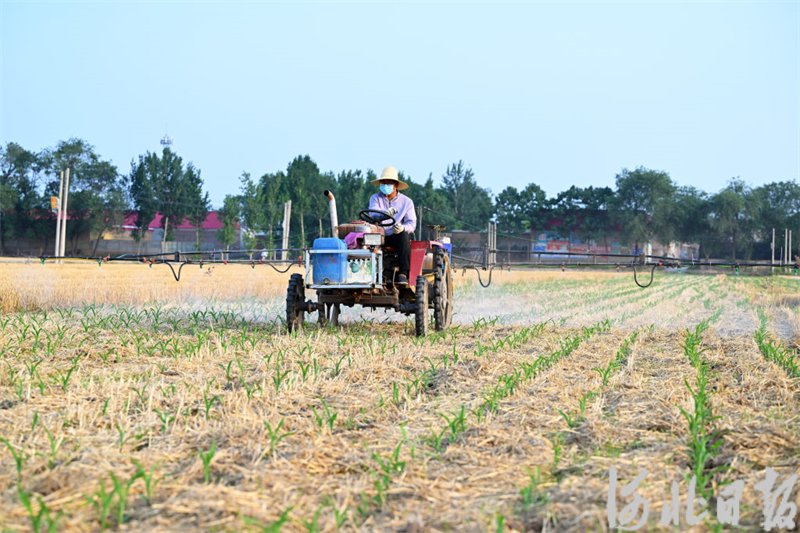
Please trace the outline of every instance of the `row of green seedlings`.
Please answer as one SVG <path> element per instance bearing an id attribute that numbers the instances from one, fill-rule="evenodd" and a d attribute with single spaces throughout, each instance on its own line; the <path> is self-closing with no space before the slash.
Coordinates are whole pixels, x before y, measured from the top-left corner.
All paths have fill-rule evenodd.
<path id="1" fill-rule="evenodd" d="M 687 290 L 696 286 L 702 282 L 700 278 L 688 280 L 674 286 L 666 284 L 659 288 L 652 291 L 649 289 L 645 298 L 630 298 L 618 304 L 607 307 L 603 310 L 607 312 L 617 307 L 630 303 L 636 299 L 640 305 L 638 309 L 631 310 L 623 313 L 617 317 L 617 323 L 626 323 L 630 318 L 642 315 L 640 309 L 648 307 L 651 301 L 666 302 L 678 298 Z"/>
<path id="2" fill-rule="evenodd" d="M 559 409 L 559 413 L 570 429 L 574 429 L 580 426 L 585 420 L 585 414 L 588 403 L 597 397 L 608 387 L 611 377 L 623 368 L 631 354 L 632 346 L 638 338 L 640 331 L 636 330 L 623 340 L 615 354 L 606 366 L 593 368 L 592 371 L 598 374 L 601 380 L 600 390 L 590 390 L 586 392 L 579 398 L 578 407 L 576 411 L 570 412 Z"/>
<path id="3" fill-rule="evenodd" d="M 755 341 L 761 353 L 765 359 L 779 366 L 785 371 L 787 375 L 793 378 L 800 378 L 800 359 L 797 352 L 787 348 L 780 343 L 771 339 L 768 332 L 768 321 L 767 316 L 763 309 L 759 308 L 757 311 L 759 319 L 759 326 L 755 333 Z"/>
<path id="4" fill-rule="evenodd" d="M 155 468 L 146 469 L 138 460 L 133 460 L 136 469 L 132 477 L 127 480 L 113 472 L 109 473 L 110 485 L 106 485 L 106 480 L 101 480 L 99 488 L 92 494 L 85 496 L 85 500 L 97 511 L 100 528 L 104 530 L 115 525 L 119 528 L 126 520 L 125 512 L 128 505 L 130 489 L 137 480 L 142 480 L 144 488 L 143 496 L 147 504 L 151 503 L 154 490 L 158 480 L 155 476 Z M 17 495 L 28 516 L 32 531 L 37 533 L 45 531 L 49 532 L 58 531 L 58 523 L 63 516 L 63 511 L 53 512 L 42 498 L 26 489 L 23 477 L 23 471 L 28 458 L 24 451 L 11 444 L 7 439 L 0 437 L 0 443 L 4 444 L 11 454 L 15 462 Z"/>
<path id="5" fill-rule="evenodd" d="M 511 372 L 500 376 L 496 385 L 484 393 L 484 400 L 477 408 L 469 411 L 463 403 L 457 411 L 448 415 L 442 414 L 446 424 L 439 432 L 435 431 L 423 439 L 432 448 L 436 454 L 441 454 L 447 446 L 457 441 L 468 428 L 467 416 L 471 414 L 480 425 L 487 413 L 498 411 L 500 401 L 513 395 L 520 385 L 537 376 L 571 354 L 584 342 L 596 334 L 608 331 L 613 323 L 608 319 L 596 324 L 582 328 L 579 332 L 562 339 L 558 349 L 548 354 L 540 356 L 530 363 L 523 361 Z M 542 482 L 541 473 L 538 469 L 531 475 L 529 485 L 521 490 L 521 495 L 525 505 L 529 506 L 541 501 L 547 495 L 542 493 L 539 487 Z M 505 516 L 498 513 L 495 518 L 496 531 L 503 531 L 505 527 Z M 560 461 L 563 444 L 558 443 L 554 448 L 554 465 Z M 535 325 L 539 332 L 547 323 Z"/>
<path id="6" fill-rule="evenodd" d="M 387 501 L 389 489 L 393 480 L 405 471 L 406 463 L 400 456 L 402 445 L 408 441 L 403 427 L 403 438 L 395 447 L 391 453 L 385 456 L 373 452 L 372 457 L 374 465 L 369 468 L 374 490 L 372 494 L 362 493 L 358 504 L 355 509 L 357 519 L 363 522 L 373 511 L 382 509 Z M 449 335 L 452 341 L 452 348 L 442 355 L 440 364 L 428 358 L 429 367 L 409 377 L 405 383 L 392 382 L 392 401 L 398 405 L 403 402 L 402 391 L 410 398 L 424 393 L 429 387 L 437 372 L 459 362 L 460 358 L 456 342 L 458 334 L 451 331 Z M 538 324 L 513 333 L 504 339 L 507 344 L 516 346 L 538 334 L 543 330 L 546 324 Z M 312 413 L 318 426 L 327 428 L 331 432 L 337 416 L 323 400 L 320 412 L 312 407 Z M 329 503 L 325 503 L 333 509 L 336 527 L 341 528 L 351 513 L 347 506 L 338 508 Z M 471 329 L 475 331 L 496 325 L 497 319 L 477 320 Z M 311 520 L 303 522 L 308 531 L 318 531 L 318 520 L 321 509 L 318 509 Z M 460 423 L 456 420 L 452 419 L 447 422 L 455 427 Z M 413 460 L 415 453 L 415 447 L 411 445 L 410 454 Z M 463 422 L 463 406 L 460 416 Z M 270 435 L 277 433 L 271 430 Z"/>
<path id="7" fill-rule="evenodd" d="M 597 282 L 593 280 L 570 278 L 563 278 L 545 282 L 537 281 L 533 282 L 524 280 L 513 282 L 509 282 L 494 286 L 487 290 L 495 291 L 504 295 L 521 295 L 527 298 L 535 298 L 540 295 L 545 296 L 550 296 L 554 294 L 570 294 L 585 288 L 596 288 Z M 629 280 L 621 278 L 610 278 L 606 281 L 602 282 L 602 287 L 604 291 L 610 291 L 619 286 L 626 288 L 629 287 Z"/>
<path id="8" fill-rule="evenodd" d="M 230 311 L 195 311 L 188 316 L 195 317 L 194 325 L 186 327 L 187 317 L 176 312 L 170 313 L 169 319 L 163 319 L 159 307 L 151 310 L 134 311 L 123 308 L 115 315 L 101 315 L 93 308 L 86 308 L 82 317 L 78 319 L 84 333 L 88 334 L 94 329 L 124 331 L 128 334 L 117 338 L 126 347 L 130 341 L 127 336 L 133 337 L 138 355 L 166 354 L 175 357 L 186 354 L 190 356 L 209 340 L 210 331 L 217 327 L 239 329 L 239 334 L 227 340 L 222 336 L 217 340 L 224 349 L 229 345 L 254 348 L 258 341 L 273 336 L 277 328 L 260 325 L 255 329 L 250 321 Z M 41 317 L 37 314 L 0 317 L 0 332 L 4 332 L 12 324 L 17 348 L 29 353 L 53 356 L 64 341 L 66 334 L 74 331 L 64 323 L 57 324 L 48 331 L 47 326 L 48 315 L 44 311 Z M 145 342 L 152 339 L 152 333 L 142 329 L 151 321 L 172 334 L 169 339 L 158 340 L 152 343 Z M 176 336 L 180 331 L 200 338 L 194 343 L 181 343 Z M 202 321 L 195 316 L 212 314 L 212 320 Z M 10 351 L 15 345 L 6 342 L 3 351 Z M 84 337 L 81 343 L 94 340 L 95 335 Z M 105 353 L 104 360 L 111 354 Z"/>
<path id="9" fill-rule="evenodd" d="M 224 388 L 230 390 L 240 385 L 250 400 L 255 392 L 263 389 L 263 384 L 249 382 L 244 378 L 248 374 L 241 360 L 239 358 L 220 365 L 225 372 L 227 382 Z M 211 392 L 217 378 L 213 378 L 205 384 L 202 393 L 202 412 L 207 420 L 210 419 L 214 407 L 222 407 L 223 399 L 221 395 Z M 134 394 L 135 404 L 127 399 L 123 411 L 128 414 L 132 408 L 141 412 L 150 402 L 151 388 L 143 384 L 139 386 L 132 386 L 131 390 Z M 177 411 L 156 407 L 152 409 L 161 423 L 161 432 L 166 433 L 171 429 L 180 413 Z M 319 375 L 324 369 L 314 357 L 313 362 L 298 361 L 300 369 L 298 373 L 304 381 L 310 374 L 313 365 L 313 376 Z M 285 385 L 289 371 L 282 369 L 282 364 L 277 364 L 272 380 L 276 393 Z M 47 386 L 36 368 L 42 361 L 34 361 L 28 364 L 29 375 L 37 380 L 43 390 Z M 177 395 L 178 387 L 175 382 L 160 387 L 162 398 L 167 400 Z M 56 372 L 61 387 L 65 390 L 70 376 L 77 367 L 77 361 L 63 373 Z M 116 423 L 120 448 L 132 437 L 140 438 L 144 435 L 128 435 L 126 429 Z M 351 360 L 347 354 L 335 362 L 329 373 L 333 377 L 340 373 L 345 360 L 350 364 Z M 330 421 L 336 419 L 323 399 L 322 401 L 326 424 L 330 426 Z M 24 398 L 24 382 L 16 379 L 18 394 Z M 106 415 L 110 397 L 102 403 L 102 416 Z M 187 408 L 182 414 L 188 416 L 197 409 Z M 297 350 L 302 355 L 310 349 L 310 345 Z M 239 371 L 237 378 L 233 370 L 234 361 Z M 278 359 L 282 361 L 286 354 L 278 353 Z M 350 427 L 355 425 L 355 420 L 348 420 Z"/>
<path id="10" fill-rule="evenodd" d="M 149 327 L 155 329 L 167 329 L 174 332 L 184 330 L 191 326 L 195 328 L 208 327 L 232 328 L 250 325 L 257 320 L 261 328 L 271 325 L 277 331 L 277 323 L 266 323 L 258 317 L 253 317 L 253 311 L 260 308 L 244 310 L 238 313 L 234 311 L 209 309 L 187 312 L 177 308 L 168 308 L 157 306 L 140 309 L 129 307 L 105 306 L 98 304 L 81 307 L 70 307 L 58 308 L 51 312 L 40 310 L 28 313 L 10 314 L 0 318 L 0 332 L 4 332 L 9 325 L 16 325 L 20 330 L 28 328 L 39 329 L 57 314 L 62 322 L 79 323 L 85 333 L 94 329 L 115 330 Z"/>
<path id="11" fill-rule="evenodd" d="M 559 298 L 559 302 L 547 305 L 547 312 L 550 313 L 566 310 L 573 311 L 580 308 L 592 307 L 593 308 L 602 306 L 604 309 L 611 301 L 636 295 L 641 290 L 634 286 L 623 285 L 611 290 L 604 286 L 596 291 L 588 295 L 583 294 L 579 294 L 566 298 Z M 565 293 L 557 293 L 562 295 Z"/>
<path id="12" fill-rule="evenodd" d="M 687 423 L 689 436 L 687 453 L 691 469 L 691 475 L 695 476 L 697 493 L 710 504 L 713 497 L 713 479 L 721 472 L 721 468 L 713 465 L 715 458 L 719 455 L 722 444 L 722 433 L 716 425 L 719 416 L 715 415 L 711 399 L 710 374 L 708 362 L 703 355 L 702 337 L 712 323 L 718 319 L 722 311 L 721 307 L 714 315 L 702 321 L 692 330 L 686 331 L 683 344 L 683 352 L 695 370 L 694 383 L 684 380 L 685 386 L 691 395 L 694 409 L 689 411 L 679 406 L 681 414 Z"/>
<path id="13" fill-rule="evenodd" d="M 582 297 L 580 304 L 576 307 L 575 303 L 569 300 L 555 306 L 548 307 L 549 312 L 555 311 L 563 309 L 576 309 L 579 307 L 601 307 L 605 311 L 627 305 L 634 301 L 642 301 L 641 295 L 642 289 L 634 285 L 632 287 L 628 286 L 623 286 L 621 290 L 611 291 L 602 291 L 587 297 Z M 665 300 L 679 294 L 691 285 L 698 282 L 681 283 L 676 287 L 669 285 L 664 285 L 648 291 L 646 298 L 652 300 L 656 299 Z"/>
<path id="14" fill-rule="evenodd" d="M 175 337 L 155 339 L 145 332 L 126 332 L 129 337 L 123 336 L 117 337 L 124 347 L 133 341 L 137 356 L 162 356 L 191 358 L 203 348 L 215 343 L 224 351 L 234 347 L 251 353 L 258 344 L 270 336 L 269 332 L 255 330 L 245 325 L 236 335 L 212 337 L 212 331 L 200 329 L 190 341 Z M 316 358 L 302 359 L 303 351 L 311 352 L 311 344 L 307 341 L 304 346 L 295 350 L 301 358 L 297 363 L 300 379 L 305 382 L 311 371 L 316 379 L 323 370 Z M 283 368 L 281 362 L 287 350 L 275 349 L 264 356 L 265 363 L 270 364 L 273 355 L 277 355 L 273 380 L 277 392 L 291 372 Z M 368 349 L 372 357 L 395 353 L 398 347 L 385 335 L 377 340 L 377 349 L 373 346 L 374 338 L 366 337 L 361 345 Z M 238 381 L 250 398 L 258 387 L 243 380 L 244 371 L 240 371 L 240 377 L 236 381 L 232 376 L 232 367 L 234 363 L 242 370 L 241 361 L 238 357 L 220 365 L 225 372 L 228 387 Z M 38 372 L 38 367 L 47 358 L 35 357 L 23 362 L 32 383 L 44 394 L 48 383 Z M 21 401 L 26 398 L 26 388 L 20 371 L 7 363 L 7 381 Z M 81 357 L 77 356 L 70 360 L 70 366 L 62 371 L 57 371 L 48 378 L 65 391 Z M 340 375 L 344 360 L 351 364 L 350 349 L 335 361 L 331 370 L 331 377 Z M 111 354 L 118 361 L 120 350 L 115 346 L 106 351 L 96 352 L 102 361 L 106 363 Z M 68 329 L 59 327 L 58 343 L 48 348 L 48 355 L 55 355 L 55 350 L 63 339 Z M 351 344 L 347 337 L 337 334 L 337 343 L 340 348 Z M 473 325 L 473 330 L 495 324 L 497 319 L 481 323 L 482 319 Z M 454 355 L 457 329 L 447 333 L 452 340 Z M 170 370 L 165 362 L 158 362 L 158 368 L 162 373 Z M 85 337 L 77 345 L 78 350 L 88 341 L 90 337 Z M 36 336 L 42 330 L 36 329 Z M 140 311 L 143 316 L 148 311 Z M 517 335 L 526 335 L 524 331 Z M 444 337 L 444 331 L 439 336 Z"/>
<path id="15" fill-rule="evenodd" d="M 451 340 L 450 349 L 446 352 L 442 353 L 438 361 L 431 358 L 425 358 L 428 364 L 427 368 L 411 375 L 402 381 L 393 381 L 391 385 L 392 389 L 391 400 L 396 407 L 407 401 L 420 396 L 430 389 L 435 382 L 436 377 L 441 371 L 459 363 L 463 360 L 458 349 L 458 334 L 465 329 L 450 333 Z M 502 348 L 514 349 L 540 335 L 548 323 L 541 323 L 516 330 L 504 337 L 485 344 L 479 341 L 474 351 L 475 356 L 481 357 L 490 352 L 495 353 Z M 485 321 L 475 321 L 471 329 L 474 333 L 484 328 L 491 327 L 496 324 L 497 318 Z M 381 394 L 378 406 L 380 408 L 385 405 L 385 400 Z"/>
<path id="16" fill-rule="evenodd" d="M 226 383 L 222 388 L 232 390 L 237 387 L 244 391 L 249 402 L 255 394 L 265 388 L 265 381 L 249 381 L 245 378 L 248 374 L 241 360 L 237 358 L 225 364 L 219 364 L 225 373 Z M 309 376 L 317 376 L 324 370 L 315 357 L 312 363 L 297 362 L 300 367 L 299 373 L 277 364 L 272 375 L 272 386 L 277 394 L 282 389 L 293 383 L 293 379 L 290 375 L 299 374 L 304 383 Z M 210 419 L 215 408 L 223 408 L 223 396 L 212 391 L 217 379 L 213 378 L 205 384 L 202 393 L 201 411 L 206 420 Z M 187 416 L 193 412 L 193 408 L 188 408 L 182 413 L 166 409 L 160 409 L 156 407 L 153 411 L 161 422 L 161 433 L 167 433 L 173 426 L 179 414 Z M 124 409 L 124 413 L 129 413 L 131 408 L 137 406 L 140 412 L 149 402 L 150 389 L 145 385 L 138 387 L 131 387 L 137 401 L 134 405 L 127 401 Z M 347 354 L 334 363 L 333 367 L 329 369 L 331 376 L 337 376 L 342 370 L 342 366 L 345 360 L 351 365 L 351 358 Z M 177 387 L 174 382 L 160 389 L 164 399 L 175 397 L 177 393 Z M 326 425 L 331 426 L 336 417 L 323 398 L 322 403 L 322 410 L 325 414 Z M 239 370 L 238 375 L 234 374 L 233 367 L 235 361 Z M 120 433 L 120 439 L 124 443 L 122 429 Z M 317 420 L 323 420 L 320 414 Z"/>
<path id="17" fill-rule="evenodd" d="M 19 401 L 25 401 L 30 398 L 33 386 L 38 390 L 40 395 L 44 395 L 50 386 L 55 386 L 66 393 L 70 382 L 78 368 L 82 356 L 79 352 L 69 360 L 69 366 L 63 369 L 58 369 L 49 375 L 43 376 L 39 369 L 40 365 L 47 360 L 38 356 L 29 360 L 23 359 L 24 371 L 11 365 L 7 360 L 4 382 L 13 390 Z"/>
<path id="18" fill-rule="evenodd" d="M 133 460 L 136 470 L 133 476 L 127 480 L 113 472 L 109 474 L 111 484 L 107 485 L 105 480 L 101 480 L 99 488 L 93 493 L 85 498 L 96 510 L 101 531 L 115 524 L 119 526 L 125 522 L 125 511 L 131 486 L 139 479 L 143 481 L 145 502 L 150 505 L 155 487 L 159 480 L 155 475 L 155 466 L 147 470 L 139 461 Z M 1 436 L 0 443 L 4 444 L 11 454 L 15 462 L 17 473 L 17 491 L 19 499 L 28 514 L 32 531 L 54 531 L 63 513 L 54 514 L 41 497 L 36 496 L 36 503 L 32 493 L 24 488 L 22 481 L 24 468 L 29 458 L 28 454 Z M 44 429 L 50 444 L 50 449 L 47 468 L 52 470 L 58 464 L 57 457 L 59 448 L 63 442 L 63 437 L 58 438 L 45 426 L 39 420 L 38 412 L 35 412 L 31 432 L 39 425 Z M 265 453 L 274 454 L 281 441 L 292 433 L 283 430 L 284 419 L 274 427 L 267 420 L 263 423 L 268 433 L 270 444 Z M 197 454 L 203 468 L 203 482 L 212 483 L 211 463 L 217 451 L 217 442 L 213 440 L 208 450 L 200 449 Z M 124 441 L 124 435 L 121 431 L 120 447 Z M 331 418 L 335 421 L 335 415 Z"/>
<path id="19" fill-rule="evenodd" d="M 487 414 L 497 412 L 501 401 L 513 395 L 520 386 L 539 375 L 570 355 L 584 342 L 597 333 L 608 331 L 612 323 L 608 319 L 596 324 L 582 328 L 579 332 L 560 340 L 559 348 L 548 354 L 539 356 L 531 362 L 523 361 L 516 365 L 513 370 L 500 376 L 496 385 L 492 387 L 483 393 L 483 401 L 475 408 L 468 411 L 465 405 L 461 405 L 458 411 L 442 416 L 446 423 L 442 429 L 429 434 L 425 440 L 437 454 L 442 452 L 448 445 L 456 441 L 467 428 L 467 417 L 470 413 L 479 425 L 483 421 Z M 532 327 L 537 333 L 541 332 L 545 325 L 544 323 Z"/>
<path id="20" fill-rule="evenodd" d="M 401 457 L 401 452 L 408 439 L 404 427 L 400 425 L 403 436 L 390 453 L 384 455 L 377 452 L 372 452 L 371 457 L 372 461 L 367 467 L 367 471 L 372 481 L 372 488 L 370 492 L 362 491 L 359 496 L 358 504 L 353 508 L 346 504 L 337 506 L 333 497 L 329 496 L 323 499 L 323 503 L 314 512 L 310 518 L 298 520 L 303 528 L 310 533 L 316 533 L 321 530 L 320 519 L 325 508 L 331 510 L 333 521 L 338 531 L 350 522 L 358 529 L 373 513 L 383 510 L 389 498 L 389 491 L 393 482 L 405 472 L 408 460 Z M 242 516 L 245 526 L 255 527 L 264 531 L 279 531 L 289 520 L 293 506 L 283 511 L 276 521 L 266 524 L 251 516 Z M 410 460 L 415 458 L 415 447 L 410 446 Z"/>
<path id="21" fill-rule="evenodd" d="M 517 514 L 525 516 L 550 501 L 545 485 L 559 480 L 560 464 L 563 458 L 565 435 L 561 432 L 557 432 L 553 437 L 553 457 L 548 473 L 543 473 L 540 466 L 536 466 L 529 474 L 528 483 L 519 490 L 519 500 L 514 509 Z M 636 330 L 623 340 L 615 354 L 604 367 L 598 367 L 591 369 L 598 374 L 601 380 L 599 390 L 590 390 L 584 393 L 579 400 L 577 409 L 573 412 L 569 412 L 559 409 L 559 413 L 566 423 L 569 429 L 575 429 L 584 422 L 587 403 L 597 397 L 608 388 L 611 378 L 626 365 L 632 351 L 632 347 L 640 335 L 640 331 Z M 505 523 L 505 517 L 499 513 L 496 517 L 498 528 Z"/>
<path id="22" fill-rule="evenodd" d="M 480 317 L 475 319 L 470 326 L 452 325 L 445 330 L 433 332 L 426 336 L 422 337 L 412 337 L 411 342 L 416 347 L 421 347 L 427 344 L 433 346 L 449 340 L 453 345 L 454 352 L 457 339 L 463 336 L 477 334 L 485 330 L 489 330 L 496 327 L 500 319 L 499 315 L 491 317 Z"/>
<path id="23" fill-rule="evenodd" d="M 362 493 L 360 503 L 356 508 L 357 516 L 363 520 L 374 510 L 383 508 L 388 496 L 388 489 L 393 478 L 403 473 L 406 462 L 400 459 L 400 451 L 405 438 L 394 448 L 393 452 L 385 457 L 373 452 L 374 467 L 370 469 L 373 478 L 374 494 Z M 429 368 L 423 371 L 417 376 L 412 376 L 407 383 L 407 393 L 421 394 L 427 388 L 426 384 L 440 368 L 436 363 L 429 359 Z M 310 407 L 316 424 L 321 428 L 326 428 L 328 432 L 332 432 L 338 416 L 322 398 L 320 410 Z M 281 441 L 292 433 L 281 430 L 284 422 L 283 419 L 275 426 L 265 423 L 270 440 L 269 450 L 273 453 Z M 515 332 L 505 339 L 508 345 L 515 346 L 541 332 L 546 324 L 540 324 L 527 329 L 522 334 Z M 348 507 L 340 508 L 327 503 L 322 507 L 332 507 L 337 528 L 342 526 L 349 515 Z M 442 367 L 446 367 L 459 361 L 457 349 L 454 342 L 452 352 L 442 355 Z M 303 522 L 308 531 L 318 531 L 319 508 L 311 519 Z M 395 381 L 393 385 L 394 402 L 400 403 L 399 387 Z M 455 418 L 448 421 L 455 427 L 460 423 Z M 209 462 L 213 454 L 213 447 L 209 452 L 211 456 L 206 455 Z M 414 448 L 412 447 L 411 454 L 413 459 Z M 460 417 L 463 421 L 463 408 Z"/>

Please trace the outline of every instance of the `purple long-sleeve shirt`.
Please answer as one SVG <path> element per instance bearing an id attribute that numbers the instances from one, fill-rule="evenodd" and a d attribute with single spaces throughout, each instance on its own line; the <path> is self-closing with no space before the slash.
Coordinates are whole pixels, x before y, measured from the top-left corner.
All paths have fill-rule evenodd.
<path id="1" fill-rule="evenodd" d="M 408 197 L 398 192 L 396 196 L 391 200 L 381 193 L 377 193 L 372 195 L 369 202 L 369 209 L 374 209 L 382 211 L 388 211 L 391 206 L 398 212 L 394 216 L 396 222 L 401 223 L 404 227 L 405 231 L 411 234 L 416 230 L 417 219 L 413 201 Z M 392 227 L 384 228 L 386 235 L 391 235 L 395 232 Z"/>

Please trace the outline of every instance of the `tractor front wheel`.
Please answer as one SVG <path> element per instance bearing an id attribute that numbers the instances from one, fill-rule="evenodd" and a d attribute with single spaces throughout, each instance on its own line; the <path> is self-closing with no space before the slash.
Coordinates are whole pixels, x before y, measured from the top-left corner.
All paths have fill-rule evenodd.
<path id="1" fill-rule="evenodd" d="M 287 328 L 289 332 L 297 331 L 301 330 L 304 322 L 306 308 L 304 286 L 303 278 L 301 274 L 292 274 L 288 285 L 286 303 L 286 318 Z"/>
<path id="2" fill-rule="evenodd" d="M 422 337 L 427 335 L 429 318 L 428 313 L 428 280 L 420 274 L 417 278 L 415 296 L 416 300 L 415 321 L 415 332 L 417 337 Z"/>

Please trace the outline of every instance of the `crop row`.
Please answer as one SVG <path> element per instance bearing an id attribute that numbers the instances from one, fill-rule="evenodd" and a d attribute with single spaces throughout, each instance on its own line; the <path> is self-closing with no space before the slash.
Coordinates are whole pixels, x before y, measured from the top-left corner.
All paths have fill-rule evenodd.
<path id="1" fill-rule="evenodd" d="M 759 319 L 759 326 L 755 333 L 755 341 L 760 351 L 765 359 L 778 365 L 791 377 L 796 378 L 800 378 L 800 363 L 798 363 L 798 353 L 790 350 L 781 344 L 770 339 L 768 332 L 768 322 L 766 314 L 760 307 L 757 311 Z"/>

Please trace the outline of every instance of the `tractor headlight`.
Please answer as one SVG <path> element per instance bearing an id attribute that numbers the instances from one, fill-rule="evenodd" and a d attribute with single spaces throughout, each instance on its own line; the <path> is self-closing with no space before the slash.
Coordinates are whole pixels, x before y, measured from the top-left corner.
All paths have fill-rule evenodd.
<path id="1" fill-rule="evenodd" d="M 382 243 L 382 235 L 375 233 L 365 233 L 363 237 L 364 241 L 364 245 L 369 246 L 380 246 Z"/>

